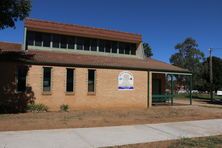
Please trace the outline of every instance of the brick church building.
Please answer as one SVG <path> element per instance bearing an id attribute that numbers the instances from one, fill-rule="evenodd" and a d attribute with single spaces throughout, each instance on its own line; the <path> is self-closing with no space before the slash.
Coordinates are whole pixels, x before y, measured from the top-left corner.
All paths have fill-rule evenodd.
<path id="1" fill-rule="evenodd" d="M 33 102 L 47 105 L 51 111 L 58 111 L 61 104 L 68 104 L 71 110 L 79 109 L 102 108 L 147 108 L 152 106 L 153 99 L 167 98 L 166 92 L 166 75 L 175 75 L 179 74 L 186 75 L 191 75 L 190 71 L 154 59 L 145 57 L 142 42 L 142 36 L 138 34 L 129 33 L 76 25 L 60 23 L 29 18 L 25 20 L 24 27 L 24 42 L 21 44 L 14 43 L 0 42 L 0 63 L 1 67 L 0 96 L 0 101 L 3 102 L 0 108 L 4 110 L 4 105 L 13 108 L 21 108 L 22 104 Z"/>

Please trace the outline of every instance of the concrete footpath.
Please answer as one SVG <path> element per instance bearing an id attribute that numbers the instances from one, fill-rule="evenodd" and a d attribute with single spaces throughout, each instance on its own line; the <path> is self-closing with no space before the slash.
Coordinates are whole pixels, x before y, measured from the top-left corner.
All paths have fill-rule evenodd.
<path id="1" fill-rule="evenodd" d="M 136 125 L 124 126 L 100 127 L 92 128 L 79 128 L 67 129 L 45 130 L 21 131 L 4 132 L 0 132 L 0 148 L 81 148 L 102 147 L 120 145 L 150 142 L 168 140 L 179 139 L 183 137 L 199 137 L 217 135 L 222 135 L 222 119 L 216 119 L 212 120 L 200 120 L 196 121 L 176 122 L 169 123 L 151 124 Z"/>

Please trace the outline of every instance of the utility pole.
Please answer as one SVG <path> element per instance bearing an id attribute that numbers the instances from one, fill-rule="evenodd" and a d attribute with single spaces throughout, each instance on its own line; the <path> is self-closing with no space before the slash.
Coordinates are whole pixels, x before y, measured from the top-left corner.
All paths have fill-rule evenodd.
<path id="1" fill-rule="evenodd" d="M 210 56 L 210 60 L 209 64 L 210 70 L 210 98 L 213 103 L 213 72 L 212 65 L 213 67 L 212 62 L 212 48 L 209 48 Z"/>

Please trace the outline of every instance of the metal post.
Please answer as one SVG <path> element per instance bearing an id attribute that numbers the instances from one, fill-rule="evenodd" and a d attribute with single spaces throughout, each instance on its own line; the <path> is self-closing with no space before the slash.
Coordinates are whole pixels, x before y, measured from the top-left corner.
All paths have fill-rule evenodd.
<path id="1" fill-rule="evenodd" d="M 171 79 L 171 105 L 173 105 L 173 75 L 172 74 L 170 75 Z"/>
<path id="2" fill-rule="evenodd" d="M 209 61 L 210 66 L 209 64 L 210 70 L 210 98 L 212 102 L 213 100 L 213 76 L 212 63 L 212 48 L 209 48 L 210 56 L 210 63 Z"/>
<path id="3" fill-rule="evenodd" d="M 149 102 L 150 96 L 150 72 L 148 70 L 147 75 L 147 84 L 148 88 L 147 93 L 148 91 L 147 100 L 147 108 L 149 108 L 150 104 L 150 100 Z"/>
<path id="4" fill-rule="evenodd" d="M 169 74 L 165 73 L 165 98 L 169 104 L 169 95 L 166 91 L 168 83 L 168 75 Z"/>
<path id="5" fill-rule="evenodd" d="M 190 105 L 192 105 L 192 74 L 190 77 Z"/>

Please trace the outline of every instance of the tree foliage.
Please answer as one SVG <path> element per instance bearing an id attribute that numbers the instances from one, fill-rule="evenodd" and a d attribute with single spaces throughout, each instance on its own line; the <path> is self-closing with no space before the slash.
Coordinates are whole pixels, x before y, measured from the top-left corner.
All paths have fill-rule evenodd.
<path id="1" fill-rule="evenodd" d="M 153 55 L 151 46 L 147 43 L 143 43 L 144 53 L 146 57 L 152 57 Z"/>
<path id="2" fill-rule="evenodd" d="M 216 90 L 222 89 L 222 59 L 218 57 L 213 56 L 212 59 L 212 63 L 213 67 L 212 65 L 213 75 L 213 90 L 218 91 Z M 210 77 L 209 60 L 211 59 L 207 58 L 203 63 L 203 78 L 205 81 L 206 82 L 204 86 L 206 89 L 210 90 L 209 85 L 210 87 Z"/>
<path id="3" fill-rule="evenodd" d="M 14 27 L 15 29 L 15 22 L 18 20 L 22 20 L 29 15 L 29 13 L 31 9 L 31 4 L 30 0 L 0 0 L 0 30 L 3 29 L 10 27 Z"/>
<path id="4" fill-rule="evenodd" d="M 196 89 L 202 85 L 201 83 L 203 83 L 201 78 L 201 74 L 203 70 L 202 61 L 203 63 L 204 57 L 204 53 L 199 50 L 197 41 L 192 38 L 186 38 L 182 43 L 178 43 L 175 47 L 177 53 L 173 54 L 170 59 L 170 63 L 171 63 L 174 65 L 187 69 L 193 73 L 193 85 L 195 89 Z M 186 80 L 181 77 L 179 77 L 179 81 L 181 81 Z"/>

